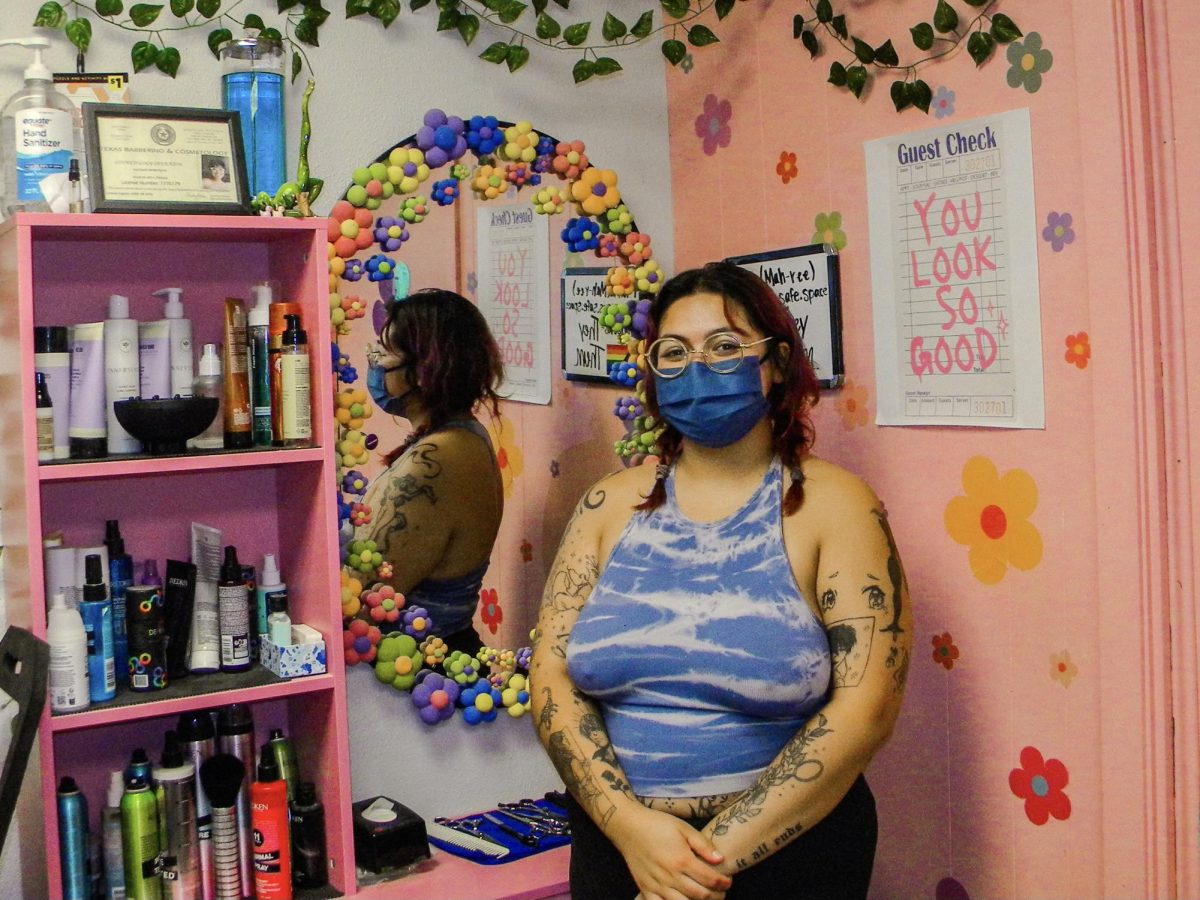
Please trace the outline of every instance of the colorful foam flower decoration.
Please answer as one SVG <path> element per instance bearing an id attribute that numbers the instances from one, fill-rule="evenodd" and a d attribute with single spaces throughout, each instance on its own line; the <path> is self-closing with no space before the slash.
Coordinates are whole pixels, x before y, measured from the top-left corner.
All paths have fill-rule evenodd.
<path id="1" fill-rule="evenodd" d="M 1058 653 L 1050 655 L 1050 677 L 1065 687 L 1069 687 L 1078 672 L 1078 667 L 1071 659 L 1069 651 L 1065 650 Z"/>
<path id="2" fill-rule="evenodd" d="M 554 158 L 551 165 L 554 171 L 563 178 L 572 181 L 578 178 L 581 172 L 590 166 L 586 155 L 584 142 L 576 140 L 568 142 L 560 142 L 556 145 Z"/>
<path id="3" fill-rule="evenodd" d="M 442 638 L 435 636 L 430 636 L 420 643 L 419 648 L 423 655 L 425 664 L 430 667 L 441 665 L 449 653 L 448 648 Z"/>
<path id="4" fill-rule="evenodd" d="M 345 493 L 354 494 L 360 496 L 364 495 L 369 484 L 369 480 L 365 474 L 358 470 L 349 470 L 343 476 L 341 485 L 342 489 Z"/>
<path id="5" fill-rule="evenodd" d="M 847 238 L 845 233 L 842 229 L 842 216 L 840 212 L 835 211 L 828 213 L 818 213 L 814 220 L 814 232 L 811 239 L 811 243 L 827 244 L 832 246 L 839 251 L 844 250 L 847 244 Z"/>
<path id="6" fill-rule="evenodd" d="M 389 216 L 378 218 L 375 222 L 373 236 L 380 249 L 385 253 L 389 253 L 397 251 L 405 241 L 411 237 L 403 220 Z"/>
<path id="7" fill-rule="evenodd" d="M 341 296 L 340 305 L 345 315 L 345 320 L 352 320 L 364 317 L 366 313 L 366 303 L 359 297 L 352 295 Z"/>
<path id="8" fill-rule="evenodd" d="M 984 584 L 996 584 L 1003 578 L 1009 565 L 1021 570 L 1030 570 L 1040 562 L 1043 550 L 1042 538 L 1037 528 L 1027 520 L 1037 507 L 1038 498 L 1037 485 L 1028 473 L 1019 469 L 1011 469 L 1001 476 L 992 460 L 984 456 L 974 456 L 965 463 L 962 473 L 963 495 L 952 498 L 944 510 L 944 524 L 951 539 L 970 548 L 968 558 L 973 575 Z"/>
<path id="9" fill-rule="evenodd" d="M 1068 783 L 1069 775 L 1065 765 L 1058 759 L 1043 759 L 1042 752 L 1031 746 L 1025 746 L 1020 753 L 1020 768 L 1011 769 L 1009 777 L 1009 786 L 1014 795 L 1024 800 L 1024 808 L 1027 818 L 1035 825 L 1043 825 L 1052 817 L 1058 820 L 1067 820 L 1071 813 L 1071 803 L 1064 790 Z"/>
<path id="10" fill-rule="evenodd" d="M 934 113 L 936 119 L 946 118 L 954 114 L 955 108 L 956 92 L 944 86 L 939 86 L 936 92 L 935 90 L 930 106 L 930 110 Z"/>
<path id="11" fill-rule="evenodd" d="M 382 634 L 379 628 L 361 619 L 353 619 L 343 632 L 343 645 L 345 662 L 347 666 L 354 666 L 361 662 L 370 664 L 376 660 L 378 646 L 382 638 Z"/>
<path id="12" fill-rule="evenodd" d="M 373 414 L 373 408 L 369 402 L 368 392 L 362 388 L 345 388 L 335 394 L 335 418 L 339 425 L 353 429 L 361 429 L 365 420 Z"/>
<path id="13" fill-rule="evenodd" d="M 657 294 L 665 280 L 665 276 L 655 259 L 650 259 L 635 268 L 634 275 L 637 290 L 643 294 Z"/>
<path id="14" fill-rule="evenodd" d="M 455 704 L 459 697 L 460 686 L 453 681 L 431 670 L 426 670 L 413 688 L 411 697 L 413 705 L 417 708 L 419 717 L 424 724 L 432 726 L 453 717 L 455 710 Z"/>
<path id="15" fill-rule="evenodd" d="M 514 481 L 524 473 L 524 456 L 511 419 L 502 416 L 498 421 L 492 420 L 489 426 L 489 431 L 496 454 L 506 498 L 512 497 Z"/>
<path id="16" fill-rule="evenodd" d="M 504 140 L 503 130 L 499 126 L 496 116 L 476 116 L 470 117 L 467 123 L 466 139 L 469 147 L 478 157 L 491 156 Z"/>
<path id="17" fill-rule="evenodd" d="M 505 179 L 511 184 L 519 188 L 529 184 L 535 186 L 540 184 L 541 179 L 539 175 L 533 171 L 529 162 L 508 163 L 505 169 Z"/>
<path id="18" fill-rule="evenodd" d="M 582 252 L 595 249 L 599 242 L 599 228 L 595 221 L 586 217 L 570 218 L 562 230 L 560 236 L 571 252 Z"/>
<path id="19" fill-rule="evenodd" d="M 1072 227 L 1072 215 L 1068 213 L 1060 213 L 1053 211 L 1047 215 L 1046 225 L 1043 229 L 1042 234 L 1043 239 L 1050 243 L 1054 252 L 1061 252 L 1066 246 L 1075 240 L 1076 234 Z"/>
<path id="20" fill-rule="evenodd" d="M 1081 370 L 1088 366 L 1091 354 L 1089 338 L 1086 330 L 1075 334 L 1068 335 L 1065 340 L 1066 347 L 1065 358 L 1066 362 L 1073 364 Z"/>
<path id="21" fill-rule="evenodd" d="M 1050 51 L 1043 48 L 1041 35 L 1035 31 L 1025 35 L 1025 41 L 1014 41 L 1008 45 L 1007 57 L 1010 67 L 1007 73 L 1007 84 L 1013 88 L 1023 88 L 1029 93 L 1036 93 L 1041 87 L 1043 74 L 1052 68 L 1053 57 Z"/>
<path id="22" fill-rule="evenodd" d="M 602 231 L 609 232 L 619 235 L 626 235 L 633 229 L 633 216 L 625 204 L 621 203 L 615 207 L 606 211 L 600 221 Z"/>
<path id="23" fill-rule="evenodd" d="M 794 152 L 782 151 L 776 166 L 776 172 L 779 176 L 785 185 L 798 175 L 797 156 Z"/>
<path id="24" fill-rule="evenodd" d="M 431 199 L 439 205 L 444 207 L 453 204 L 458 198 L 460 194 L 460 190 L 457 179 L 452 178 L 442 179 L 434 183 L 431 193 Z"/>
<path id="25" fill-rule="evenodd" d="M 450 170 L 450 177 L 460 182 L 468 179 L 471 174 L 471 169 L 468 165 L 461 163 L 455 163 Z"/>
<path id="26" fill-rule="evenodd" d="M 406 194 L 415 191 L 421 183 L 427 180 L 430 174 L 430 166 L 426 163 L 424 153 L 416 147 L 397 147 L 391 151 L 388 158 L 387 177 L 399 193 Z"/>
<path id="27" fill-rule="evenodd" d="M 380 562 L 376 569 L 376 577 L 382 581 L 387 581 L 391 580 L 394 574 L 394 569 L 393 564 L 389 561 L 384 560 Z"/>
<path id="28" fill-rule="evenodd" d="M 346 320 L 346 312 L 342 306 L 342 298 L 337 292 L 330 292 L 329 296 L 330 314 L 330 322 L 337 334 L 342 335 L 350 334 L 350 327 Z"/>
<path id="29" fill-rule="evenodd" d="M 388 166 L 377 161 L 369 166 L 356 169 L 352 175 L 353 182 L 346 192 L 344 199 L 355 207 L 365 208 L 369 211 L 379 208 L 383 199 L 392 195 L 394 189 L 387 179 Z"/>
<path id="30" fill-rule="evenodd" d="M 375 254 L 367 260 L 366 265 L 367 276 L 370 282 L 377 282 L 389 280 L 394 278 L 395 262 L 384 254 Z"/>
<path id="31" fill-rule="evenodd" d="M 433 621 L 427 610 L 422 607 L 410 607 L 403 610 L 401 617 L 402 630 L 419 642 L 427 637 L 433 628 Z"/>
<path id="32" fill-rule="evenodd" d="M 621 242 L 620 236 L 610 233 L 601 233 L 597 249 L 597 255 L 602 258 L 611 258 L 619 255 Z"/>
<path id="33" fill-rule="evenodd" d="M 344 261 L 344 270 L 341 277 L 346 280 L 351 282 L 355 282 L 361 279 L 365 273 L 365 267 L 362 261 L 356 258 L 351 258 Z"/>
<path id="34" fill-rule="evenodd" d="M 865 387 L 851 379 L 847 378 L 837 398 L 835 406 L 840 416 L 844 428 L 851 430 L 869 424 L 868 392 Z"/>
<path id="35" fill-rule="evenodd" d="M 413 196 L 405 199 L 399 210 L 401 216 L 408 224 L 418 224 L 426 218 L 430 210 L 427 199 L 423 196 Z"/>
<path id="36" fill-rule="evenodd" d="M 499 603 L 497 590 L 493 588 L 480 590 L 480 614 L 483 622 L 492 634 L 497 633 L 498 628 L 503 620 L 503 611 Z"/>
<path id="37" fill-rule="evenodd" d="M 361 598 L 371 620 L 377 624 L 394 623 L 399 620 L 406 601 L 405 595 L 397 592 L 389 585 L 376 583 L 368 591 L 364 592 Z"/>
<path id="38" fill-rule="evenodd" d="M 478 680 L 480 673 L 479 664 L 475 657 L 465 652 L 456 650 L 449 653 L 442 665 L 447 677 L 451 678 L 460 685 L 466 685 L 471 684 Z"/>
<path id="39" fill-rule="evenodd" d="M 337 442 L 337 453 L 338 463 L 345 468 L 351 468 L 357 465 L 366 465 L 369 460 L 366 444 L 366 439 L 362 432 L 355 429 L 346 429 L 343 435 Z M 352 509 L 348 518 L 355 526 L 368 523 L 371 519 L 371 510 L 367 506 L 364 510 Z"/>
<path id="40" fill-rule="evenodd" d="M 327 238 L 333 245 L 333 253 L 345 260 L 370 246 L 373 241 L 373 232 L 371 228 L 373 217 L 371 211 L 364 208 L 356 208 L 346 200 L 338 200 L 331 211 L 327 232 Z"/>
<path id="41" fill-rule="evenodd" d="M 358 502 L 351 503 L 350 520 L 351 524 L 357 528 L 370 523 L 371 519 L 371 509 L 369 505 Z"/>
<path id="42" fill-rule="evenodd" d="M 960 654 L 959 649 L 953 642 L 952 636 L 948 631 L 932 637 L 932 657 L 934 662 L 941 665 L 947 670 L 951 670 Z"/>
<path id="43" fill-rule="evenodd" d="M 506 128 L 503 133 L 504 141 L 499 154 L 504 158 L 514 162 L 521 162 L 530 164 L 537 158 L 540 135 L 534 130 L 530 121 L 524 120 Z"/>
<path id="44" fill-rule="evenodd" d="M 632 268 L 621 266 L 616 266 L 609 269 L 606 275 L 606 288 L 608 293 L 620 297 L 624 297 L 632 295 L 635 285 L 634 272 Z"/>
<path id="45" fill-rule="evenodd" d="M 502 194 L 508 186 L 503 173 L 499 168 L 488 165 L 481 165 L 474 172 L 471 183 L 471 188 L 481 200 L 487 200 L 494 199 Z"/>
<path id="46" fill-rule="evenodd" d="M 542 215 L 552 215 L 562 212 L 568 200 L 566 192 L 559 188 L 552 186 L 545 186 L 533 195 L 532 200 L 535 212 Z"/>
<path id="47" fill-rule="evenodd" d="M 415 139 L 418 148 L 424 152 L 426 163 L 433 169 L 440 168 L 448 163 L 461 157 L 466 151 L 468 146 L 465 134 L 465 124 L 462 119 L 456 116 L 449 116 L 440 109 L 432 108 L 425 113 L 422 127 L 416 132 Z"/>
<path id="48" fill-rule="evenodd" d="M 419 650 L 418 643 L 412 636 L 402 632 L 394 632 L 383 637 L 379 645 L 374 669 L 376 677 L 380 682 L 390 685 L 398 690 L 408 691 L 414 687 L 417 676 L 422 670 L 423 659 Z"/>
<path id="49" fill-rule="evenodd" d="M 582 211 L 590 216 L 601 216 L 608 210 L 616 207 L 620 202 L 620 192 L 617 186 L 618 178 L 614 170 L 591 167 L 586 170 L 571 185 L 571 195 L 573 200 L 578 203 Z"/>
<path id="50" fill-rule="evenodd" d="M 362 607 L 360 596 L 363 589 L 363 583 L 344 570 L 340 574 L 340 582 L 342 615 L 347 618 L 356 616 Z"/>
<path id="51" fill-rule="evenodd" d="M 695 134 L 702 139 L 702 148 L 705 155 L 714 155 L 719 148 L 727 147 L 731 140 L 731 130 L 732 106 L 729 100 L 722 100 L 713 94 L 708 94 L 704 100 L 702 113 L 695 119 Z"/>
<path id="52" fill-rule="evenodd" d="M 652 256 L 650 235 L 637 232 L 631 232 L 625 236 L 620 246 L 620 254 L 628 264 L 636 267 L 642 264 Z"/>

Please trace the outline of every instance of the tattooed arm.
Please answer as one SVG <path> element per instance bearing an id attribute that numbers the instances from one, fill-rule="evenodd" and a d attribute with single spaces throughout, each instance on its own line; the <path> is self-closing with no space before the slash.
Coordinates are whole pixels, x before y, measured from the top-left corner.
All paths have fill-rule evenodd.
<path id="1" fill-rule="evenodd" d="M 818 520 L 815 589 L 831 652 L 831 688 L 829 700 L 782 749 L 754 784 L 704 828 L 727 858 L 722 870 L 736 873 L 772 855 L 822 820 L 840 801 L 891 733 L 898 714 L 908 669 L 912 626 L 911 610 L 903 570 L 883 506 L 868 487 L 855 477 L 830 465 L 824 485 L 810 483 L 810 495 L 801 512 Z"/>
<path id="2" fill-rule="evenodd" d="M 574 686 L 567 671 L 566 650 L 570 633 L 599 578 L 599 564 L 606 531 L 621 530 L 637 498 L 626 486 L 633 478 L 620 472 L 591 488 L 580 502 L 567 529 L 550 572 L 539 613 L 530 672 L 532 711 L 538 736 L 568 790 L 623 855 L 644 898 L 684 896 L 690 900 L 720 900 L 731 882 L 714 868 L 721 859 L 707 839 L 681 819 L 642 806 L 628 785 L 597 704 Z"/>

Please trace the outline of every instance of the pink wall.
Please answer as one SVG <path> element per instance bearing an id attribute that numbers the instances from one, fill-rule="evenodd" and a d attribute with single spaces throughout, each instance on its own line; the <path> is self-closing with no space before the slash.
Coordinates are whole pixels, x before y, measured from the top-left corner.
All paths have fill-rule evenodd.
<path id="1" fill-rule="evenodd" d="M 1200 17 L 1175 3 L 1169 15 L 1134 2 L 1044 4 L 1007 0 L 997 7 L 1040 38 L 1054 59 L 1037 92 L 1009 88 L 1004 47 L 979 70 L 964 52 L 920 71 L 933 90 L 953 90 L 952 110 L 942 118 L 892 110 L 885 79 L 861 102 L 824 82 L 831 61 L 847 56 L 823 37 L 826 53 L 814 63 L 792 35 L 792 17 L 804 4 L 741 3 L 716 29 L 722 41 L 668 73 L 677 270 L 725 256 L 811 243 L 821 214 L 840 213 L 845 360 L 850 387 L 825 393 L 815 413 L 818 453 L 863 475 L 887 503 L 910 581 L 916 612 L 915 652 L 904 714 L 894 738 L 869 769 L 882 820 L 873 896 L 938 898 L 1197 896 L 1195 836 L 1196 625 L 1191 605 L 1195 552 L 1190 539 L 1194 476 L 1187 464 L 1187 428 L 1196 415 L 1187 402 L 1186 346 L 1198 327 L 1186 318 L 1181 296 L 1198 281 L 1179 246 L 1179 233 L 1196 233 L 1196 164 L 1196 115 L 1170 87 L 1196 83 L 1200 67 L 1184 48 Z M 1046 420 L 1045 430 L 877 426 L 864 141 L 1025 107 L 1031 113 Z M 1024 518 L 1042 541 L 1040 560 L 1021 560 L 1029 541 L 1013 528 L 989 547 L 1009 561 L 999 582 L 985 583 L 972 573 L 967 548 L 950 537 L 943 515 L 953 498 L 974 495 L 963 479 L 966 462 L 977 455 L 1036 486 L 1036 506 L 1025 516 L 1009 482 L 995 488 L 1011 524 Z M 908 28 L 932 14 L 932 2 L 834 3 L 854 32 L 875 45 L 892 36 L 902 59 L 912 57 Z M 1009 784 L 1027 746 L 1066 769 L 1068 803 L 1046 821 Z M 729 140 L 705 146 L 696 129 L 709 95 L 729 103 Z M 1050 213 L 1071 213 L 1074 241 L 1056 248 L 1040 235 Z M 1068 337 L 1086 331 L 1092 355 L 1083 367 L 1067 360 Z M 947 633 L 959 654 L 950 668 L 936 656 L 934 640 Z M 795 153 L 797 173 L 785 181 L 777 169 L 783 152 Z M 1190 724 L 1173 747 L 1170 716 Z"/>

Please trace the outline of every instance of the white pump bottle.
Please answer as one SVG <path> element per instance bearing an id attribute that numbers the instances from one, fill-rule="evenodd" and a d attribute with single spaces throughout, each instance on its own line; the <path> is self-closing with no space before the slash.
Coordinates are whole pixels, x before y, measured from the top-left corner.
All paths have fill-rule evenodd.
<path id="1" fill-rule="evenodd" d="M 191 397 L 195 372 L 192 348 L 192 322 L 185 316 L 181 297 L 183 289 L 176 287 L 167 287 L 154 292 L 154 296 L 165 298 L 164 317 L 169 324 L 170 364 L 170 396 Z"/>

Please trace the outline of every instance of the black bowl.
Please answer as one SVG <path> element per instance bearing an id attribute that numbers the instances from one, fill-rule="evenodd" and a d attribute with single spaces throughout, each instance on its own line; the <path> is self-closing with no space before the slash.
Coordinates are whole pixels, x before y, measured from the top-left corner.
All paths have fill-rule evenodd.
<path id="1" fill-rule="evenodd" d="M 219 399 L 210 397 L 198 397 L 184 398 L 176 397 L 167 399 L 145 399 L 137 398 L 114 401 L 113 408 L 117 420 L 130 435 L 142 442 L 146 453 L 153 454 L 186 453 L 186 441 L 201 434 L 213 422 L 219 407 Z"/>

